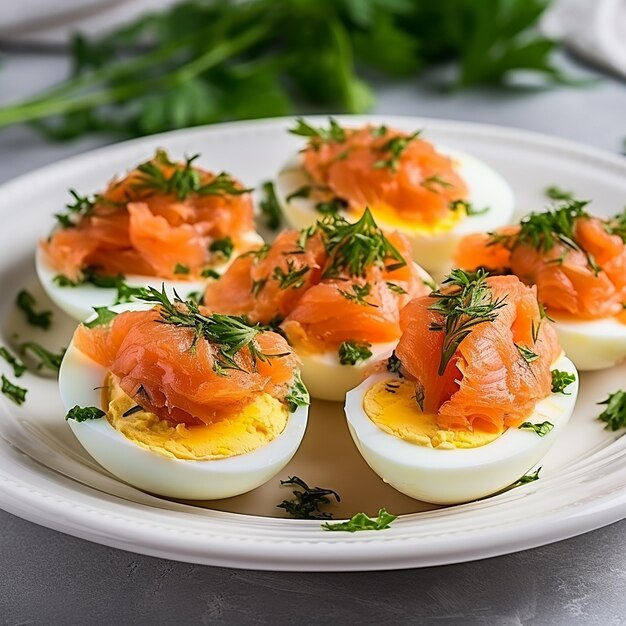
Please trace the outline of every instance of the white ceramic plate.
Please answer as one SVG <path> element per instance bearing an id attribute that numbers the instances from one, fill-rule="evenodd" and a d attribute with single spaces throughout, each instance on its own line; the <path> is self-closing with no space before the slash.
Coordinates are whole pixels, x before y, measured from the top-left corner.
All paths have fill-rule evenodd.
<path id="1" fill-rule="evenodd" d="M 351 534 L 323 532 L 318 522 L 282 519 L 276 504 L 291 494 L 274 480 L 247 495 L 211 503 L 174 502 L 146 494 L 109 476 L 81 449 L 66 423 L 55 380 L 27 374 L 16 382 L 29 389 L 26 404 L 19 408 L 0 396 L 0 507 L 39 524 L 110 546 L 173 559 L 223 566 L 281 570 L 354 570 L 403 568 L 467 561 L 526 549 L 582 533 L 626 517 L 626 439 L 605 431 L 595 418 L 599 411 L 596 403 L 625 383 L 626 364 L 611 370 L 583 375 L 576 413 L 546 458 L 540 480 L 497 497 L 461 506 L 438 508 L 405 497 L 386 485 L 366 466 L 350 440 L 340 404 L 317 402 L 313 405 L 304 442 L 284 474 L 297 474 L 312 484 L 336 489 L 343 497 L 334 517 L 346 517 L 361 510 L 374 515 L 380 506 L 402 515 L 389 530 Z M 12 344 L 15 332 L 55 349 L 67 344 L 74 323 L 56 309 L 53 329 L 45 333 L 25 326 L 14 306 L 15 293 L 25 285 L 48 306 L 34 275 L 33 259 L 36 240 L 46 234 L 53 223 L 52 215 L 65 204 L 69 186 L 85 193 L 99 190 L 111 176 L 148 157 L 157 146 L 167 148 L 175 157 L 201 152 L 200 163 L 215 170 L 227 169 L 250 186 L 272 177 L 301 142 L 285 132 L 289 119 L 231 124 L 176 132 L 117 145 L 64 161 L 18 179 L 0 189 L 0 285 L 0 343 Z M 479 157 L 503 174 L 513 186 L 520 213 L 545 205 L 541 192 L 552 183 L 594 200 L 594 211 L 609 215 L 621 209 L 626 201 L 626 159 L 557 139 L 504 128 L 412 118 L 367 118 L 405 129 L 425 128 L 427 137 Z M 344 123 L 361 123 L 365 118 L 338 118 Z M 3 361 L 0 370 L 10 375 Z"/>

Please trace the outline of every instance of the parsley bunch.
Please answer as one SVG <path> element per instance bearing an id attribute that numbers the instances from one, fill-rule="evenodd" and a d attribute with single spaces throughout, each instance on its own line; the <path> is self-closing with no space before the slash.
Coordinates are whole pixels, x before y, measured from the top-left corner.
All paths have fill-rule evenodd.
<path id="1" fill-rule="evenodd" d="M 141 17 L 98 39 L 89 39 L 77 34 L 71 43 L 72 75 L 64 82 L 36 96 L 0 109 L 0 127 L 27 121 L 49 139 L 70 139 L 98 131 L 133 137 L 212 122 L 287 114 L 300 107 L 357 112 L 367 111 L 373 103 L 372 90 L 358 72 L 375 70 L 391 77 L 411 77 L 438 64 L 454 62 L 456 70 L 455 87 L 500 84 L 514 80 L 519 71 L 530 72 L 551 82 L 563 82 L 563 78 L 550 59 L 555 43 L 541 36 L 534 27 L 550 0 L 447 0 L 443 3 L 424 0 L 253 0 L 235 3 L 217 0 L 184 0 L 174 6 Z"/>

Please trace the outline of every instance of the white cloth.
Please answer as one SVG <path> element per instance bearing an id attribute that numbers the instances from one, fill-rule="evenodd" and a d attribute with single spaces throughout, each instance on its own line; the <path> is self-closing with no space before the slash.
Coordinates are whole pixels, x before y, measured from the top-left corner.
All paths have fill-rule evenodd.
<path id="1" fill-rule="evenodd" d="M 573 53 L 586 60 L 626 78 L 626 0 L 556 0 L 544 18 L 542 24 L 542 30 L 546 35 L 562 41 Z"/>

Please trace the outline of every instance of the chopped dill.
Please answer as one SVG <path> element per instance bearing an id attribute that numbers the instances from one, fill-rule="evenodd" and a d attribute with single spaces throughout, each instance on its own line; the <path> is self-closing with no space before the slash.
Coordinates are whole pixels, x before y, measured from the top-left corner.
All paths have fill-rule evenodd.
<path id="1" fill-rule="evenodd" d="M 296 487 L 293 491 L 293 499 L 284 501 L 276 506 L 283 509 L 294 518 L 299 519 L 332 519 L 332 513 L 320 510 L 320 507 L 331 504 L 331 496 L 338 502 L 342 500 L 337 492 L 331 489 L 316 487 L 310 487 L 307 483 L 297 476 L 291 476 L 286 480 L 280 480 L 281 486 L 287 486 Z"/>
<path id="2" fill-rule="evenodd" d="M 279 285 L 279 289 L 283 290 L 288 288 L 297 289 L 301 288 L 304 284 L 304 276 L 310 271 L 310 267 L 307 265 L 297 268 L 293 259 L 287 259 L 287 271 L 283 270 L 280 266 L 276 266 L 273 271 L 272 276 L 273 279 L 278 281 Z"/>
<path id="3" fill-rule="evenodd" d="M 366 283 L 362 285 L 355 283 L 351 283 L 352 293 L 338 288 L 339 293 L 345 298 L 350 301 L 362 305 L 377 308 L 379 306 L 366 300 L 366 297 L 370 295 L 371 291 L 371 283 Z"/>
<path id="4" fill-rule="evenodd" d="M 422 131 L 419 130 L 407 136 L 396 136 L 390 139 L 378 148 L 378 151 L 387 155 L 387 156 L 374 162 L 374 169 L 382 169 L 389 168 L 393 173 L 397 172 L 401 157 L 409 144 L 414 140 L 418 138 Z"/>
<path id="5" fill-rule="evenodd" d="M 367 342 L 363 342 L 352 340 L 341 342 L 338 352 L 339 360 L 341 365 L 356 365 L 358 362 L 368 360 L 372 355 L 371 349 L 371 344 Z"/>

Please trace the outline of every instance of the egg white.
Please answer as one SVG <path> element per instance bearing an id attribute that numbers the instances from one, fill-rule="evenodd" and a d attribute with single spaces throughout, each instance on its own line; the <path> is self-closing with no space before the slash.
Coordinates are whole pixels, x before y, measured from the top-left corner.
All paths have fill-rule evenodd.
<path id="1" fill-rule="evenodd" d="M 553 394 L 538 402 L 532 415 L 526 420 L 535 423 L 550 421 L 555 427 L 542 438 L 532 431 L 510 428 L 492 442 L 478 448 L 456 449 L 437 449 L 420 446 L 385 432 L 372 422 L 363 409 L 363 398 L 375 382 L 395 376 L 387 373 L 372 375 L 358 387 L 347 394 L 345 408 L 347 421 L 353 440 L 368 465 L 386 482 L 399 491 L 418 500 L 440 504 L 453 504 L 471 501 L 493 494 L 515 482 L 543 458 L 571 417 L 578 393 L 578 377 L 566 390 L 569 395 Z M 561 356 L 552 367 L 577 375 L 576 368 L 568 358 Z"/>
<path id="2" fill-rule="evenodd" d="M 48 296 L 59 308 L 78 321 L 83 321 L 92 314 L 94 307 L 110 306 L 115 302 L 117 293 L 115 289 L 97 287 L 91 284 L 82 284 L 75 287 L 61 287 L 54 282 L 54 277 L 60 273 L 51 267 L 40 248 L 38 246 L 35 259 L 36 270 L 39 280 Z M 160 290 L 163 284 L 169 296 L 173 297 L 175 291 L 184 299 L 194 292 L 203 292 L 206 284 L 206 280 L 195 281 L 177 280 L 169 280 L 153 276 L 127 275 L 125 280 L 128 285 L 136 287 L 153 287 Z M 214 270 L 222 275 L 240 252 L 235 249 L 229 259 L 223 263 L 213 266 Z M 246 235 L 245 240 L 249 245 L 263 245 L 263 240 L 256 232 L 251 232 Z"/>
<path id="3" fill-rule="evenodd" d="M 554 325 L 561 345 L 567 355 L 579 370 L 586 371 L 605 369 L 616 365 L 626 360 L 626 325 L 614 318 L 608 318 L 588 321 L 570 320 L 564 320 L 555 315 L 551 315 L 555 321 Z"/>
<path id="4" fill-rule="evenodd" d="M 470 233 L 490 231 L 510 223 L 512 218 L 515 204 L 513 191 L 504 178 L 486 163 L 466 153 L 449 148 L 437 147 L 440 152 L 452 158 L 457 164 L 457 172 L 464 180 L 468 188 L 468 199 L 476 209 L 489 208 L 484 214 L 462 218 L 450 231 L 429 233 L 422 228 L 416 228 L 408 224 L 402 228 L 397 224 L 388 224 L 374 213 L 374 217 L 381 228 L 388 230 L 399 230 L 409 238 L 412 246 L 414 260 L 427 270 L 439 274 L 444 273 L 450 269 L 450 261 L 459 240 Z M 315 202 L 308 198 L 296 198 L 286 201 L 289 195 L 311 182 L 302 165 L 298 156 L 290 159 L 280 171 L 276 181 L 276 189 L 277 197 L 287 218 L 294 228 L 301 229 L 313 225 L 320 215 L 315 209 Z M 353 216 L 344 214 L 349 219 Z"/>
<path id="5" fill-rule="evenodd" d="M 308 419 L 308 407 L 299 407 L 294 413 L 290 413 L 285 430 L 276 438 L 262 447 L 247 453 L 222 459 L 194 461 L 168 458 L 143 448 L 128 439 L 114 428 L 105 417 L 83 422 L 68 419 L 68 424 L 81 445 L 101 466 L 120 479 L 144 491 L 172 498 L 207 500 L 232 497 L 254 489 L 278 474 L 292 458 L 303 439 Z M 71 343 L 64 357 L 59 374 L 59 388 L 64 407 L 68 410 L 75 406 L 101 406 L 100 391 L 106 372 L 104 368 L 83 354 Z M 134 303 L 113 307 L 119 312 L 126 310 L 146 310 L 150 305 Z"/>

